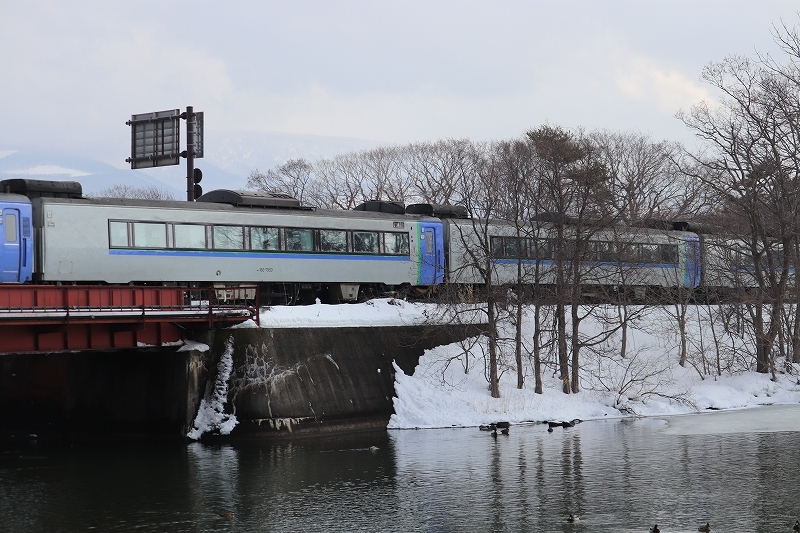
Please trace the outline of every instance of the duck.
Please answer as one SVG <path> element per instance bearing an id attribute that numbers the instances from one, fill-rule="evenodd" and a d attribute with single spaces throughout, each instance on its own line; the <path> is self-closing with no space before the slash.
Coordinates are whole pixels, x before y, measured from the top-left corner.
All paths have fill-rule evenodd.
<path id="1" fill-rule="evenodd" d="M 579 516 L 577 515 L 570 514 L 568 518 L 567 519 L 568 522 L 575 522 L 580 520 Z"/>
<path id="2" fill-rule="evenodd" d="M 498 434 L 496 430 L 496 429 L 492 431 L 491 436 L 496 439 L 498 435 Z"/>
<path id="3" fill-rule="evenodd" d="M 707 522 L 705 525 L 698 527 L 698 531 L 701 532 L 705 533 L 709 533 L 711 530 L 709 523 Z"/>
<path id="4" fill-rule="evenodd" d="M 233 517 L 234 515 L 234 513 L 229 511 L 227 512 L 218 513 L 218 515 L 219 517 L 229 519 Z"/>
<path id="5" fill-rule="evenodd" d="M 505 428 L 501 430 L 501 433 L 506 436 L 510 435 L 509 434 L 509 428 Z"/>
<path id="6" fill-rule="evenodd" d="M 650 533 L 660 533 L 660 529 L 656 523 L 654 526 L 649 529 Z"/>
<path id="7" fill-rule="evenodd" d="M 793 527 L 793 531 L 799 531 L 800 533 L 800 521 L 798 521 L 796 520 L 795 524 Z"/>

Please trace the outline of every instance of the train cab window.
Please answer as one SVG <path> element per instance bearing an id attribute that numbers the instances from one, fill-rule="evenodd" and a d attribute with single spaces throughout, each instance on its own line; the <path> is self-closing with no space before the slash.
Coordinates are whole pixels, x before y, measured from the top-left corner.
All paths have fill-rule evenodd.
<path id="1" fill-rule="evenodd" d="M 206 249 L 206 241 L 205 226 L 201 225 L 174 224 L 174 238 L 175 248 L 184 249 Z"/>
<path id="2" fill-rule="evenodd" d="M 379 241 L 377 232 L 359 232 L 353 231 L 353 251 L 356 253 L 379 253 Z"/>
<path id="3" fill-rule="evenodd" d="M 239 226 L 213 226 L 213 245 L 214 249 L 234 250 L 241 250 L 244 246 L 244 236 L 243 227 Z"/>
<path id="4" fill-rule="evenodd" d="M 409 255 L 409 235 L 406 233 L 384 233 L 384 247 L 385 253 L 395 255 Z"/>
<path id="5" fill-rule="evenodd" d="M 313 251 L 314 247 L 313 230 L 309 229 L 303 229 L 285 228 L 286 250 L 291 251 Z"/>
<path id="6" fill-rule="evenodd" d="M 432 229 L 426 229 L 424 233 L 425 239 L 426 254 L 431 257 L 434 253 L 434 244 L 435 246 L 434 237 L 434 233 Z"/>
<path id="7" fill-rule="evenodd" d="M 278 228 L 264 227 L 252 227 L 250 233 L 250 248 L 253 250 L 279 250 L 279 232 Z"/>
<path id="8" fill-rule="evenodd" d="M 342 230 L 320 230 L 320 251 L 325 252 L 347 252 L 347 232 Z"/>
<path id="9" fill-rule="evenodd" d="M 128 222 L 109 221 L 109 243 L 112 248 L 124 248 L 129 246 L 128 233 Z"/>
<path id="10" fill-rule="evenodd" d="M 17 241 L 17 218 L 16 214 L 10 213 L 5 214 L 5 242 L 11 243 Z"/>
<path id="11" fill-rule="evenodd" d="M 137 248 L 166 248 L 167 241 L 166 236 L 166 224 L 160 223 L 133 222 L 133 246 Z"/>

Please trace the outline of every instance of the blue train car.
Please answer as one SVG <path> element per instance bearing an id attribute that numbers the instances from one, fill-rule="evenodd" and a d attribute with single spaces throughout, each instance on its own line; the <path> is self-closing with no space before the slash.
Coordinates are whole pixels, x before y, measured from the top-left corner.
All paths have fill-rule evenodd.
<path id="1" fill-rule="evenodd" d="M 34 247 L 32 228 L 32 210 L 31 201 L 26 197 L 18 194 L 0 193 L 0 283 L 23 283 L 28 282 L 32 279 L 34 263 Z"/>

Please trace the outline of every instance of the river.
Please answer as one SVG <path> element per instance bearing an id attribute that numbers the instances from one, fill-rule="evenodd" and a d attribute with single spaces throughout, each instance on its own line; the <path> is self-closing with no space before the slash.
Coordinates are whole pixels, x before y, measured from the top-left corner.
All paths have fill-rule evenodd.
<path id="1" fill-rule="evenodd" d="M 668 418 L 590 421 L 548 432 L 543 424 L 512 426 L 508 435 L 494 436 L 478 429 L 404 430 L 275 443 L 259 439 L 241 439 L 218 444 L 142 442 L 57 445 L 29 442 L 4 447 L 0 456 L 0 531 L 287 532 L 647 532 L 656 522 L 663 532 L 696 532 L 699 525 L 709 522 L 714 532 L 789 532 L 800 515 L 800 494 L 793 482 L 800 459 L 800 406 L 794 405 Z M 569 514 L 580 516 L 577 522 L 567 522 Z"/>

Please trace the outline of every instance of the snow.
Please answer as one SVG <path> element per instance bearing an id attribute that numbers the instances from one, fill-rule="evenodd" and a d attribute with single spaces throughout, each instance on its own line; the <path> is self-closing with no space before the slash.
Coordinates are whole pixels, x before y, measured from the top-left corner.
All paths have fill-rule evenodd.
<path id="1" fill-rule="evenodd" d="M 225 412 L 225 405 L 227 401 L 228 383 L 233 367 L 233 337 L 231 336 L 228 340 L 224 351 L 217 366 L 217 374 L 214 381 L 213 389 L 209 389 L 207 383 L 205 396 L 201 401 L 193 426 L 187 435 L 190 439 L 197 440 L 205 433 L 215 431 L 223 435 L 229 434 L 238 423 L 236 416 Z"/>
<path id="2" fill-rule="evenodd" d="M 181 347 L 176 351 L 180 352 L 189 351 L 193 351 L 206 352 L 210 350 L 210 347 L 206 344 L 191 340 L 185 340 L 182 347 Z"/>
<path id="3" fill-rule="evenodd" d="M 777 404 L 800 404 L 800 368 L 797 364 L 787 367 L 792 373 L 778 372 L 776 381 L 751 369 L 752 347 L 743 337 L 715 332 L 704 316 L 710 308 L 691 308 L 688 316 L 689 360 L 685 366 L 678 365 L 679 340 L 671 308 L 630 308 L 641 316 L 631 322 L 626 357 L 620 358 L 618 333 L 591 349 L 581 351 L 580 394 L 564 394 L 553 364 L 542 366 L 543 394 L 535 394 L 532 365 L 526 357 L 525 387 L 518 390 L 512 343 L 501 344 L 500 398 L 492 398 L 489 393 L 484 355 L 488 350 L 486 337 L 427 350 L 412 375 L 406 375 L 396 364 L 394 410 L 388 427 L 393 429 L 469 427 L 505 421 L 515 424 L 548 421 L 588 420 L 631 417 L 670 417 L 713 410 L 730 410 Z M 262 328 L 402 326 L 448 321 L 438 306 L 392 299 L 377 299 L 365 303 L 336 305 L 280 306 L 262 309 L 260 319 Z M 609 306 L 581 324 L 581 333 L 587 337 L 603 334 L 618 311 Z M 523 337 L 530 340 L 532 333 L 531 317 L 526 313 L 523 325 Z M 677 416 L 674 431 L 693 431 L 692 426 L 679 421 L 690 418 Z M 729 368 L 717 375 L 714 364 L 718 357 L 728 362 Z M 785 420 L 771 419 L 764 427 L 786 427 Z M 507 325 L 504 337 L 512 336 L 511 326 Z M 250 321 L 241 327 L 257 327 Z"/>
<path id="4" fill-rule="evenodd" d="M 318 299 L 314 305 L 298 306 L 275 306 L 261 309 L 259 325 L 263 328 L 316 328 L 339 327 L 390 326 L 402 326 L 444 321 L 439 307 L 433 304 L 413 303 L 398 299 L 375 299 L 364 303 L 332 305 L 320 303 Z M 256 327 L 254 322 L 251 320 L 234 327 Z"/>
<path id="5" fill-rule="evenodd" d="M 78 170 L 67 168 L 56 165 L 39 165 L 31 168 L 17 170 L 13 171 L 14 174 L 25 175 L 46 175 L 61 174 L 66 175 L 71 178 L 90 176 L 92 174 Z"/>

